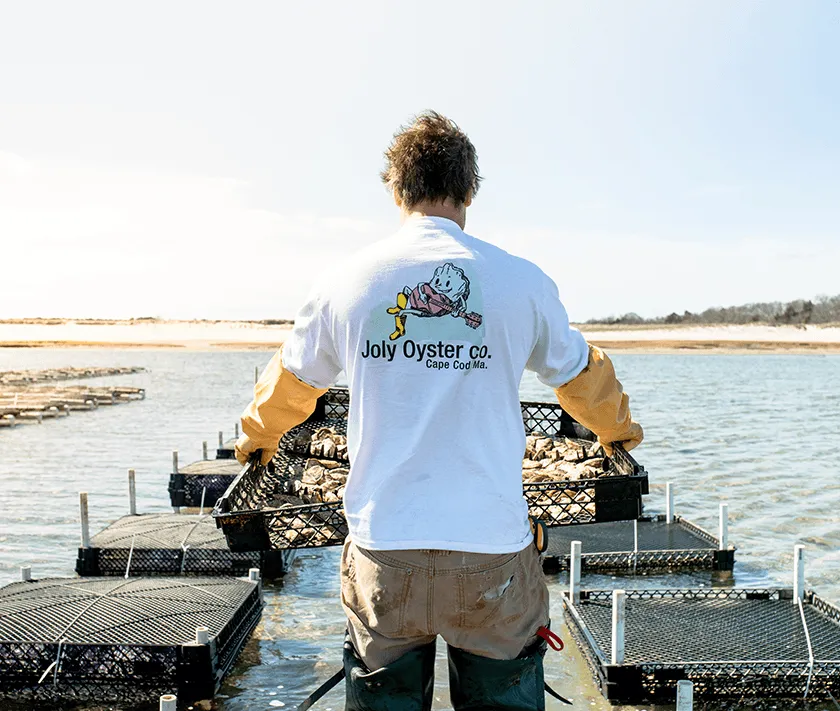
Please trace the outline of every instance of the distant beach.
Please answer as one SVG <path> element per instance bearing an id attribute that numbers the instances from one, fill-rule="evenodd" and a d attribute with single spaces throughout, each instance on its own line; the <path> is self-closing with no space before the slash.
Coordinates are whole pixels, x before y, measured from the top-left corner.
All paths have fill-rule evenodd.
<path id="1" fill-rule="evenodd" d="M 249 321 L 185 321 L 173 320 L 15 319 L 0 321 L 0 348 L 40 348 L 82 347 L 87 348 L 154 348 L 204 350 L 268 350 L 278 347 L 286 338 L 291 328 L 289 323 Z M 590 342 L 612 351 L 630 351 L 640 353 L 700 352 L 705 353 L 840 353 L 840 325 L 819 326 L 726 325 L 682 326 L 623 326 L 586 324 L 579 326 Z"/>

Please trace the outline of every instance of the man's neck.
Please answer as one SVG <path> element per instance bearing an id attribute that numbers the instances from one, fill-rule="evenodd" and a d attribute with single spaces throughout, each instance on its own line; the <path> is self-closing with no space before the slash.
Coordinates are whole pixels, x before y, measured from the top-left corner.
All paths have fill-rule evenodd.
<path id="1" fill-rule="evenodd" d="M 465 226 L 466 218 L 466 207 L 462 204 L 457 206 L 449 200 L 442 202 L 425 202 L 416 204 L 409 209 L 401 208 L 401 218 L 402 222 L 414 217 L 440 217 L 453 221 L 463 230 Z"/>

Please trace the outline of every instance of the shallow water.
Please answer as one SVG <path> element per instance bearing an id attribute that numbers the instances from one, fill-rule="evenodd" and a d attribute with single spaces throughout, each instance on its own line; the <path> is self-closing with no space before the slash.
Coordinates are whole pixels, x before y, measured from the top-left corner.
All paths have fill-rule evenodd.
<path id="1" fill-rule="evenodd" d="M 716 532 L 718 503 L 729 501 L 731 540 L 738 546 L 735 585 L 790 585 L 793 544 L 807 545 L 807 584 L 832 601 L 840 601 L 840 370 L 840 356 L 641 355 L 619 354 L 613 357 L 648 437 L 636 456 L 651 474 L 647 511 L 662 511 L 665 481 L 675 482 L 677 513 Z M 147 400 L 75 414 L 69 417 L 0 432 L 0 585 L 17 579 L 20 564 L 32 564 L 34 576 L 72 575 L 78 543 L 78 490 L 89 491 L 93 533 L 128 512 L 126 469 L 136 469 L 139 511 L 169 511 L 167 488 L 172 450 L 178 450 L 183 464 L 200 458 L 202 439 L 214 447 L 220 427 L 229 438 L 239 412 L 250 396 L 254 367 L 266 364 L 270 352 L 187 352 L 175 350 L 42 350 L 0 349 L 0 370 L 75 365 L 140 365 L 149 370 L 142 374 L 92 380 L 146 387 Z M 338 667 L 344 623 L 338 600 L 337 550 L 320 550 L 300 555 L 286 580 L 267 586 L 264 619 L 222 692 L 217 708 L 229 711 L 294 707 Z M 607 709 L 572 643 L 565 652 L 547 658 L 547 679 L 562 693 L 575 699 L 575 709 Z M 585 587 L 712 585 L 710 573 L 661 578 L 615 579 L 601 576 L 584 578 Z M 524 399 L 552 399 L 548 390 L 527 376 L 522 389 Z M 559 597 L 566 575 L 551 578 L 553 619 L 562 619 Z M 439 664 L 436 708 L 446 708 L 446 664 Z M 314 707 L 324 711 L 342 709 L 340 687 Z M 549 709 L 569 708 L 549 700 Z"/>

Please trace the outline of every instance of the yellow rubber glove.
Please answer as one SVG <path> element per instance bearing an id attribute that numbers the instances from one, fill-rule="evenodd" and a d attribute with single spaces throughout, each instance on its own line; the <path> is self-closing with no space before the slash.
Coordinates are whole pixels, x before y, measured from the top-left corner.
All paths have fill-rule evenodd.
<path id="1" fill-rule="evenodd" d="M 235 444 L 235 456 L 237 461 L 244 466 L 257 448 L 254 448 L 252 442 L 247 436 L 242 434 Z M 272 448 L 263 448 L 258 450 L 260 453 L 260 462 L 262 466 L 266 466 L 273 458 L 276 452 L 277 447 Z"/>
<path id="2" fill-rule="evenodd" d="M 242 434 L 236 444 L 235 453 L 237 461 L 244 465 L 250 455 L 258 449 L 262 450 L 261 463 L 266 464 L 270 461 L 277 449 L 280 438 L 289 430 L 305 421 L 314 411 L 317 399 L 327 391 L 304 383 L 282 365 L 282 346 L 270 361 L 254 388 L 254 397 L 241 416 Z"/>
<path id="3" fill-rule="evenodd" d="M 631 450 L 643 441 L 644 434 L 641 426 L 632 419 L 629 404 L 629 399 L 616 375 L 612 362 L 601 349 L 590 345 L 588 365 L 576 378 L 555 390 L 558 402 L 574 419 L 595 433 L 607 456 L 612 456 L 614 443 L 621 442 L 626 450 Z"/>

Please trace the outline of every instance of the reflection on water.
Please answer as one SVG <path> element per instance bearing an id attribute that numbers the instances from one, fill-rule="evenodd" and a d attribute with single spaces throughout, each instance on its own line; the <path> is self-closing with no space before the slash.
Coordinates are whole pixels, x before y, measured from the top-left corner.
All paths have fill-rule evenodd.
<path id="1" fill-rule="evenodd" d="M 836 457 L 840 440 L 840 356 L 633 355 L 620 353 L 614 358 L 648 438 L 637 454 L 652 476 L 648 511 L 662 511 L 665 481 L 675 482 L 678 513 L 710 530 L 716 530 L 718 502 L 729 501 L 731 538 L 738 548 L 734 583 L 741 586 L 790 584 L 793 544 L 807 545 L 807 581 L 825 597 L 840 602 L 840 467 Z M 167 486 L 172 450 L 177 449 L 184 464 L 200 458 L 202 439 L 214 446 L 220 427 L 230 436 L 236 418 L 249 397 L 254 367 L 267 363 L 268 352 L 217 352 L 0 349 L 0 370 L 71 365 L 141 365 L 148 373 L 97 380 L 146 387 L 147 400 L 0 432 L 0 584 L 17 578 L 18 565 L 31 562 L 35 576 L 72 575 L 78 540 L 78 490 L 89 491 L 93 531 L 128 512 L 126 469 L 137 469 L 138 509 L 143 512 L 168 510 Z M 217 708 L 229 711 L 294 707 L 339 666 L 344 623 L 338 597 L 338 550 L 328 549 L 302 553 L 286 580 L 266 586 L 266 610 L 261 624 L 223 690 Z M 610 709 L 590 681 L 584 662 L 571 643 L 562 654 L 548 652 L 546 677 L 560 692 L 575 699 L 575 709 Z M 625 578 L 585 576 L 586 587 L 703 586 L 732 583 L 701 573 L 681 576 Z M 446 666 L 440 644 L 435 708 L 447 708 Z M 551 578 L 553 619 L 563 619 L 558 595 L 566 583 L 565 574 Z M 527 376 L 521 392 L 528 399 L 551 399 L 550 392 Z M 341 686 L 314 707 L 324 711 L 344 708 Z M 568 708 L 548 699 L 549 709 Z"/>

